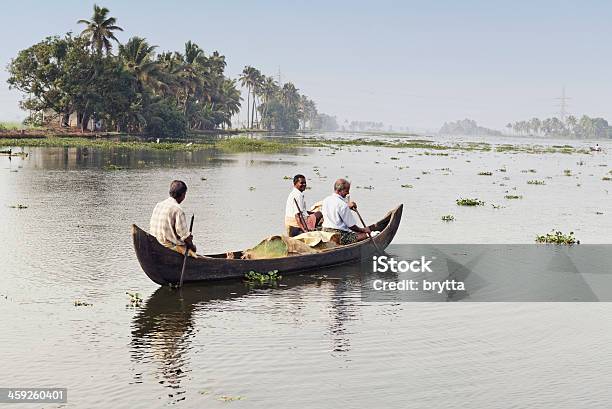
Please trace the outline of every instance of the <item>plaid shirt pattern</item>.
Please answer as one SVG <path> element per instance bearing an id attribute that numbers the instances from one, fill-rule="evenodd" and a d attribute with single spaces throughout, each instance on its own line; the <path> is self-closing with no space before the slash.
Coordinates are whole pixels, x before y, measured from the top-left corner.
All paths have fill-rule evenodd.
<path id="1" fill-rule="evenodd" d="M 170 197 L 163 201 L 156 204 L 150 222 L 150 234 L 156 237 L 159 242 L 166 246 L 170 246 L 185 245 L 184 240 L 190 236 L 189 229 L 186 222 L 185 214 L 181 207 L 174 198 Z"/>

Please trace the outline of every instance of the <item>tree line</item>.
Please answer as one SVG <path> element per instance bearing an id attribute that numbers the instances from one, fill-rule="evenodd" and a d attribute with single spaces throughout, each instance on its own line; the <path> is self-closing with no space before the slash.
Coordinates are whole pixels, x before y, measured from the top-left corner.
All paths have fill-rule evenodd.
<path id="1" fill-rule="evenodd" d="M 513 122 L 506 125 L 507 130 L 520 135 L 531 135 L 553 137 L 569 137 L 582 139 L 593 138 L 612 138 L 612 129 L 604 118 L 594 118 L 584 115 L 579 119 L 570 114 L 564 121 L 556 117 L 548 118 L 541 120 L 535 117 L 529 120 Z"/>
<path id="2" fill-rule="evenodd" d="M 86 131 L 92 122 L 97 129 L 162 136 L 183 136 L 189 131 L 218 129 L 232 127 L 232 117 L 240 112 L 242 98 L 237 81 L 225 76 L 226 58 L 216 51 L 208 55 L 195 43 L 188 41 L 182 51 L 156 53 L 156 46 L 137 36 L 132 37 L 124 44 L 120 44 L 115 34 L 122 30 L 106 8 L 95 5 L 92 19 L 77 21 L 85 27 L 79 35 L 51 36 L 18 53 L 8 66 L 8 85 L 25 93 L 20 106 L 31 113 L 25 122 L 34 125 L 43 125 L 51 120 L 58 120 L 61 125 L 67 126 L 71 116 L 76 116 L 77 127 Z M 292 83 L 278 84 L 273 78 L 264 76 L 255 68 L 247 66 L 239 80 L 241 85 L 247 88 L 247 127 L 287 131 L 333 125 L 335 118 L 318 113 L 314 102 L 300 93 Z"/>

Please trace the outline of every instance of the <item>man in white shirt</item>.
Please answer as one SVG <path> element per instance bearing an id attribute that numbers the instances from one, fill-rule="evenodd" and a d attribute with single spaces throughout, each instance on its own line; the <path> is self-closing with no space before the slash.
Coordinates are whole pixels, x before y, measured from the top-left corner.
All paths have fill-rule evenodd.
<path id="1" fill-rule="evenodd" d="M 368 237 L 368 233 L 370 233 L 373 226 L 361 228 L 357 226 L 357 222 L 352 214 L 351 209 L 357 209 L 356 203 L 348 201 L 347 197 L 350 192 L 350 182 L 344 179 L 338 179 L 334 184 L 334 193 L 324 199 L 322 204 L 323 226 L 323 231 L 332 232 L 336 232 L 341 234 L 340 243 L 342 245 L 351 244 L 363 240 Z"/>
<path id="2" fill-rule="evenodd" d="M 285 222 L 286 232 L 289 237 L 293 237 L 307 231 L 314 231 L 322 216 L 321 212 L 313 212 L 307 211 L 304 195 L 307 185 L 305 176 L 300 174 L 296 174 L 293 179 L 294 187 L 287 198 L 285 213 Z"/>

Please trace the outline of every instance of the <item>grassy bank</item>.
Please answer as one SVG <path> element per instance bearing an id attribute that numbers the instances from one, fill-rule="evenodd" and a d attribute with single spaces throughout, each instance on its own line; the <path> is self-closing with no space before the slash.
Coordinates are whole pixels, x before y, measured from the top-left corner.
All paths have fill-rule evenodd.
<path id="1" fill-rule="evenodd" d="M 50 137 L 46 138 L 8 138 L 0 139 L 0 146 L 35 147 L 70 147 L 108 149 L 118 148 L 136 150 L 192 151 L 197 151 L 207 149 L 218 149 L 229 152 L 277 152 L 286 151 L 295 147 L 295 144 L 290 144 L 273 141 L 241 137 L 203 142 L 192 143 L 188 144 L 184 142 L 160 142 L 160 143 L 141 141 L 122 141 L 103 139 L 95 139 L 72 137 Z"/>
<path id="2" fill-rule="evenodd" d="M 237 136 L 229 138 L 220 138 L 200 139 L 190 143 L 184 141 L 160 142 L 146 141 L 136 137 L 130 137 L 120 141 L 118 135 L 114 134 L 104 138 L 90 136 L 86 137 L 69 135 L 53 136 L 20 137 L 16 138 L 4 137 L 0 138 L 0 146 L 25 147 L 87 147 L 105 149 L 118 148 L 129 149 L 154 150 L 196 151 L 206 149 L 217 149 L 228 152 L 261 152 L 272 153 L 292 151 L 301 147 L 326 147 L 330 148 L 355 147 L 375 147 L 401 149 L 416 149 L 425 150 L 424 154 L 433 155 L 448 155 L 448 153 L 434 153 L 429 151 L 475 151 L 488 152 L 544 154 L 548 153 L 579 154 L 589 154 L 589 150 L 576 148 L 569 145 L 557 146 L 515 145 L 493 145 L 481 142 L 472 142 L 448 144 L 443 144 L 421 139 L 381 140 L 360 138 L 356 139 L 340 139 L 298 138 L 282 139 L 264 138 L 260 139 L 244 136 Z"/>

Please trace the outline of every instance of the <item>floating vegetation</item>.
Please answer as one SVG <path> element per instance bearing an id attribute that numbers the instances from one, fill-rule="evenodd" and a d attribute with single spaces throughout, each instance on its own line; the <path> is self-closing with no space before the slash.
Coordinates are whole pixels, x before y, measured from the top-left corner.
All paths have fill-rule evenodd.
<path id="1" fill-rule="evenodd" d="M 553 229 L 549 234 L 536 236 L 535 242 L 539 243 L 556 244 L 563 245 L 567 245 L 580 244 L 580 241 L 575 239 L 573 231 L 568 234 L 569 235 L 564 234 L 560 231 L 556 231 Z"/>
<path id="2" fill-rule="evenodd" d="M 521 173 L 534 173 L 538 172 L 534 169 L 524 169 L 526 170 L 521 170 Z"/>
<path id="3" fill-rule="evenodd" d="M 413 188 L 413 185 L 409 184 L 402 184 L 401 187 L 404 188 Z"/>
<path id="4" fill-rule="evenodd" d="M 289 176 L 283 176 L 283 179 L 286 180 L 290 180 L 293 178 Z"/>
<path id="5" fill-rule="evenodd" d="M 201 181 L 205 181 L 208 179 L 205 177 L 201 177 L 200 181 L 201 179 Z"/>
<path id="6" fill-rule="evenodd" d="M 484 172 L 479 172 L 478 175 L 481 176 L 492 176 L 492 172 L 486 171 Z"/>
<path id="7" fill-rule="evenodd" d="M 504 166 L 503 168 L 498 169 L 499 172 L 507 172 L 507 170 Z"/>
<path id="8" fill-rule="evenodd" d="M 605 213 L 598 211 L 597 210 L 595 214 L 598 215 L 602 215 Z"/>
<path id="9" fill-rule="evenodd" d="M 253 191 L 257 189 L 253 186 L 249 186 L 249 191 Z"/>
<path id="10" fill-rule="evenodd" d="M 104 167 L 104 170 L 110 171 L 123 170 L 124 168 L 120 166 L 113 164 L 109 164 Z"/>
<path id="11" fill-rule="evenodd" d="M 229 402 L 242 400 L 247 399 L 243 396 L 232 396 L 222 395 L 218 397 L 217 396 L 217 400 L 224 402 Z"/>
<path id="12" fill-rule="evenodd" d="M 455 220 L 454 216 L 449 214 L 450 215 L 445 215 L 441 217 L 441 220 L 446 222 L 450 222 Z"/>
<path id="13" fill-rule="evenodd" d="M 17 204 L 18 205 L 13 205 L 9 206 L 10 208 L 21 209 L 27 209 L 28 207 L 27 205 Z"/>
<path id="14" fill-rule="evenodd" d="M 572 172 L 571 169 L 566 169 L 563 171 L 565 176 L 572 176 Z"/>
<path id="15" fill-rule="evenodd" d="M 398 160 L 401 158 L 397 157 L 390 157 L 390 160 Z"/>
<path id="16" fill-rule="evenodd" d="M 430 172 L 428 171 L 422 171 L 422 174 L 425 175 L 430 174 Z"/>
<path id="17" fill-rule="evenodd" d="M 140 293 L 136 292 L 137 293 L 126 292 L 126 293 L 130 298 L 128 306 L 133 307 L 140 307 L 142 303 L 143 299 L 141 297 Z"/>
<path id="18" fill-rule="evenodd" d="M 266 273 L 261 273 L 251 270 L 245 274 L 245 281 L 250 282 L 248 283 L 266 284 L 266 283 L 270 284 L 274 283 L 282 278 L 282 276 L 278 274 L 278 270 L 270 271 Z"/>
<path id="19" fill-rule="evenodd" d="M 528 179 L 527 184 L 534 185 L 544 185 L 546 184 L 545 181 L 541 180 L 529 180 Z"/>
<path id="20" fill-rule="evenodd" d="M 601 179 L 604 181 L 612 181 L 612 178 L 607 176 L 605 176 Z"/>
<path id="21" fill-rule="evenodd" d="M 524 197 L 521 195 L 505 195 L 505 198 L 510 200 L 517 199 L 521 199 Z"/>
<path id="22" fill-rule="evenodd" d="M 371 185 L 367 186 L 356 186 L 356 188 L 361 189 L 372 190 L 375 188 Z"/>
<path id="23" fill-rule="evenodd" d="M 504 208 L 504 206 L 500 205 L 492 204 L 490 205 L 494 208 L 492 209 L 497 209 Z"/>
<path id="24" fill-rule="evenodd" d="M 485 202 L 478 199 L 460 198 L 456 200 L 456 204 L 460 206 L 480 206 L 485 205 Z"/>
<path id="25" fill-rule="evenodd" d="M 74 306 L 93 306 L 93 304 L 83 301 L 79 300 L 75 300 L 74 302 Z"/>

